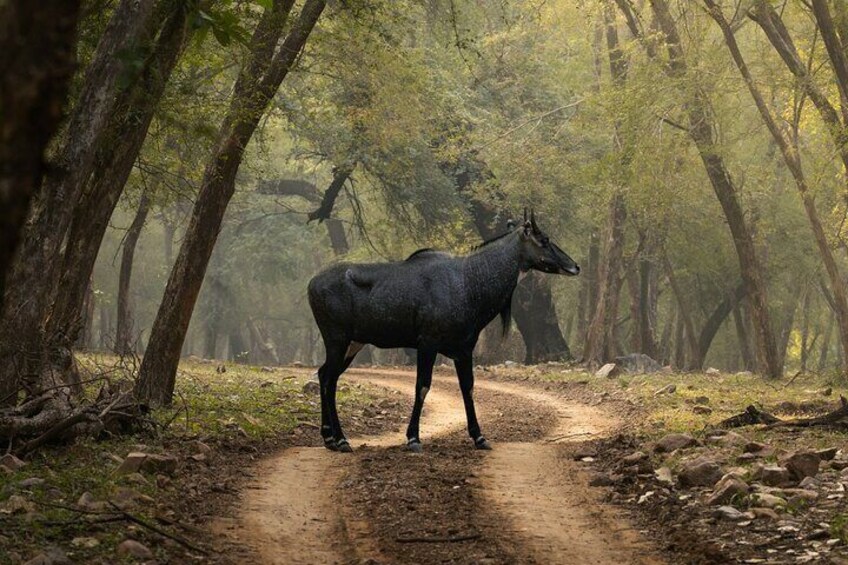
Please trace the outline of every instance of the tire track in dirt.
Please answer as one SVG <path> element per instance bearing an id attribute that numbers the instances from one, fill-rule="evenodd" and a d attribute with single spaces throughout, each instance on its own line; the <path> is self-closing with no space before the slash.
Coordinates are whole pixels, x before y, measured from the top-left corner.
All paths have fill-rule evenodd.
<path id="1" fill-rule="evenodd" d="M 483 496 L 509 523 L 512 531 L 537 563 L 599 564 L 628 563 L 654 564 L 663 562 L 622 514 L 601 501 L 599 496 L 587 487 L 588 478 L 575 462 L 563 455 L 555 444 L 589 439 L 606 435 L 617 427 L 617 421 L 598 409 L 565 401 L 553 394 L 509 383 L 487 383 L 486 388 L 532 400 L 553 409 L 558 417 L 556 426 L 541 443 L 514 442 L 499 445 L 485 461 L 481 475 Z"/>
<path id="2" fill-rule="evenodd" d="M 497 539 L 497 546 L 510 556 L 492 563 L 534 562 L 539 563 L 661 563 L 625 518 L 605 504 L 587 487 L 587 479 L 576 464 L 564 457 L 560 443 L 606 434 L 618 424 L 598 409 L 568 401 L 546 391 L 520 384 L 477 380 L 477 390 L 483 392 L 478 399 L 484 430 L 501 415 L 498 404 L 521 402 L 531 410 L 540 406 L 557 416 L 544 439 L 519 435 L 521 442 L 495 443 L 495 449 L 468 464 L 478 466 L 472 498 L 486 516 L 493 516 L 498 524 L 486 530 L 486 536 Z M 396 554 L 387 560 L 380 551 L 391 544 L 374 532 L 366 513 L 340 510 L 339 505 L 350 505 L 340 484 L 343 477 L 356 481 L 362 478 L 349 470 L 358 460 L 319 448 L 290 448 L 260 463 L 255 470 L 256 481 L 245 490 L 238 519 L 232 524 L 219 524 L 216 530 L 253 549 L 260 563 L 313 564 L 348 563 L 374 557 L 379 562 L 414 562 Z M 427 439 L 465 430 L 465 415 L 455 378 L 437 374 L 422 417 L 422 436 L 426 450 Z M 414 470 L 421 460 L 410 457 L 397 458 L 397 449 L 384 451 L 405 443 L 404 433 L 396 432 L 350 439 L 354 447 L 370 446 L 361 457 L 367 461 L 393 455 L 392 462 Z M 352 369 L 344 375 L 354 381 L 401 391 L 413 398 L 415 370 Z"/>
<path id="3" fill-rule="evenodd" d="M 292 447 L 259 463 L 253 472 L 257 479 L 246 486 L 238 518 L 234 521 L 221 520 L 213 526 L 216 532 L 250 548 L 262 564 L 323 564 L 346 563 L 350 561 L 348 538 L 357 534 L 347 531 L 337 507 L 339 501 L 334 499 L 340 479 L 353 460 L 353 456 L 330 452 L 322 447 Z M 422 439 L 464 427 L 465 417 L 461 399 L 442 392 L 431 392 L 422 419 Z M 412 396 L 414 392 L 414 374 L 403 372 L 398 376 L 371 378 L 354 369 L 344 375 L 352 380 L 401 391 Z M 379 435 L 349 438 L 355 450 L 364 446 L 381 447 L 405 444 L 405 435 L 401 432 L 391 432 Z M 367 541 L 360 538 L 358 544 Z"/>

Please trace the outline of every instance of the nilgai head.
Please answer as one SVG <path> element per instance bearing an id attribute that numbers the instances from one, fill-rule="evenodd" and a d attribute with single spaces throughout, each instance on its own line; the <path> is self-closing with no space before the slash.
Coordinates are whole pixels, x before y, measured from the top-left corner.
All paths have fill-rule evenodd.
<path id="1" fill-rule="evenodd" d="M 520 226 L 521 252 L 523 264 L 521 269 L 526 270 L 532 269 L 548 273 L 575 276 L 579 274 L 580 269 L 576 262 L 551 240 L 547 234 L 540 230 L 536 222 L 534 211 L 531 210 L 529 219 L 525 208 L 523 222 Z"/>

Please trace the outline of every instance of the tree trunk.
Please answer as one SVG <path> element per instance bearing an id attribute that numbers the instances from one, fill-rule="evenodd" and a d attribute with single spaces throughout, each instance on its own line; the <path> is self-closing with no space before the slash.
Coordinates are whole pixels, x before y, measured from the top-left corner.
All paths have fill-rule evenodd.
<path id="1" fill-rule="evenodd" d="M 153 0 L 123 0 L 115 10 L 87 69 L 85 79 L 68 123 L 66 141 L 57 151 L 57 164 L 44 179 L 34 202 L 18 257 L 9 274 L 5 297 L 7 309 L 0 322 L 0 357 L 10 361 L 0 364 L 0 382 L 41 382 L 40 372 L 59 373 L 46 366 L 56 360 L 63 366 L 76 334 L 66 333 L 58 322 L 65 314 L 53 316 L 51 310 L 55 300 L 67 298 L 59 281 L 62 270 L 61 254 L 72 220 L 80 214 L 78 204 L 85 184 L 97 163 L 96 153 L 113 142 L 108 138 L 109 125 L 131 113 L 132 108 L 126 104 L 126 93 L 135 91 L 136 80 L 144 74 L 129 68 L 125 54 L 146 49 L 154 39 L 161 23 L 167 20 L 174 8 L 171 4 L 186 0 L 163 0 L 156 10 Z M 75 317 L 78 323 L 90 274 L 90 269 L 68 288 L 76 303 Z"/>
<path id="2" fill-rule="evenodd" d="M 76 67 L 76 31 L 81 2 L 77 0 L 45 0 L 34 5 L 27 0 L 9 0 L 0 5 L 0 210 L 4 210 L 0 217 L 0 314 L 3 310 L 6 275 L 11 266 L 29 210 L 31 200 L 38 188 L 46 171 L 45 148 L 55 134 L 61 120 L 70 82 Z M 4 382 L 0 382 L 0 398 L 4 398 L 11 392 Z"/>
<path id="3" fill-rule="evenodd" d="M 80 201 L 76 204 L 63 259 L 63 267 L 59 284 L 61 291 L 56 293 L 48 328 L 48 335 L 61 337 L 67 345 L 67 340 L 74 340 L 80 329 L 80 313 L 84 297 L 84 283 L 91 277 L 99 250 L 110 219 L 119 200 L 147 134 L 154 113 L 187 39 L 186 12 L 183 4 L 186 0 L 174 1 L 175 7 L 164 23 L 156 44 L 135 87 L 127 93 L 125 103 L 121 106 L 132 109 L 110 121 L 108 131 L 115 139 L 97 152 L 95 161 L 99 167 L 93 174 Z"/>
<path id="4" fill-rule="evenodd" d="M 744 298 L 746 291 L 745 285 L 741 284 L 721 302 L 719 303 L 702 328 L 698 341 L 698 358 L 691 364 L 693 369 L 699 369 L 703 368 L 704 362 L 713 340 L 715 336 L 727 317 L 731 312 L 738 302 Z"/>
<path id="5" fill-rule="evenodd" d="M 706 171 L 728 223 L 736 250 L 742 276 L 747 288 L 756 343 L 758 369 L 769 377 L 776 378 L 782 375 L 782 367 L 778 358 L 775 339 L 768 307 L 768 301 L 762 266 L 758 257 L 751 232 L 746 222 L 733 180 L 716 145 L 714 134 L 716 130 L 707 93 L 695 82 L 684 105 L 689 119 L 688 132 L 698 150 Z M 650 0 L 657 23 L 666 40 L 665 44 L 669 54 L 668 74 L 674 78 L 686 78 L 688 70 L 676 25 L 665 0 Z"/>
<path id="6" fill-rule="evenodd" d="M 664 252 L 663 257 L 663 262 L 667 277 L 673 293 L 676 299 L 678 308 L 678 317 L 685 331 L 686 342 L 689 352 L 687 361 L 682 362 L 681 356 L 677 357 L 678 367 L 689 369 L 700 368 L 698 364 L 701 359 L 701 353 L 699 350 L 693 323 L 688 307 L 688 301 L 684 296 L 674 273 L 673 267 Z M 680 343 L 677 347 L 681 347 Z"/>
<path id="7" fill-rule="evenodd" d="M 831 339 L 834 322 L 834 314 L 831 312 L 828 317 L 826 328 L 817 367 L 818 371 L 822 371 L 826 368 L 828 356 L 830 348 Z"/>
<path id="8" fill-rule="evenodd" d="M 559 327 L 556 311 L 549 284 L 544 284 L 544 275 L 531 271 L 517 286 L 514 294 L 512 313 L 518 329 L 524 338 L 526 348 L 524 364 L 533 364 L 571 359 L 572 355 Z"/>
<path id="9" fill-rule="evenodd" d="M 271 9 L 266 9 L 251 42 L 250 59 L 243 68 L 236 83 L 229 110 L 218 135 L 218 140 L 205 172 L 190 222 L 177 260 L 171 273 L 151 334 L 149 345 L 141 366 L 136 388 L 138 398 L 153 405 L 169 405 L 172 400 L 180 351 L 209 260 L 228 204 L 234 192 L 236 175 L 246 147 L 269 103 L 296 60 L 325 6 L 324 0 L 307 0 L 297 21 L 291 29 L 278 53 L 273 53 L 293 4 L 293 0 L 275 1 Z"/>
<path id="10" fill-rule="evenodd" d="M 809 192 L 807 183 L 802 167 L 798 148 L 783 131 L 769 109 L 750 72 L 739 48 L 732 30 L 719 8 L 713 0 L 704 0 L 712 17 L 722 30 L 726 44 L 739 71 L 745 82 L 763 120 L 780 150 L 786 165 L 792 175 L 801 198 L 821 257 L 830 280 L 843 350 L 848 354 L 848 293 L 817 211 L 813 195 Z M 829 21 L 829 14 L 820 14 L 822 8 L 827 11 L 826 3 L 819 1 L 813 1 L 814 11 L 821 27 L 821 18 L 826 16 Z M 845 68 L 846 80 L 848 82 L 848 67 Z M 845 60 L 843 55 L 840 64 L 844 64 Z M 836 46 L 841 56 L 841 47 Z M 823 38 L 826 33 L 822 30 Z"/>
<path id="11" fill-rule="evenodd" d="M 132 355 L 136 350 L 133 332 L 133 319 L 130 294 L 130 286 L 135 250 L 150 209 L 150 200 L 146 191 L 141 196 L 135 217 L 126 234 L 122 247 L 122 255 L 120 269 L 117 299 L 115 353 L 120 356 Z"/>
<path id="12" fill-rule="evenodd" d="M 599 264 L 597 300 L 588 326 L 583 353 L 583 361 L 592 364 L 600 364 L 611 360 L 615 355 L 617 346 L 616 327 L 620 289 L 619 273 L 622 267 L 624 242 L 624 223 L 627 214 L 623 194 L 621 188 L 616 188 L 610 202 L 606 233 L 607 237 L 604 260 Z M 604 14 L 606 42 L 610 73 L 614 87 L 620 89 L 625 85 L 627 74 L 627 61 L 619 43 L 617 24 L 611 8 L 607 5 Z M 626 169 L 629 164 L 629 155 L 621 148 L 624 144 L 620 124 L 616 121 L 614 141 L 621 168 Z"/>

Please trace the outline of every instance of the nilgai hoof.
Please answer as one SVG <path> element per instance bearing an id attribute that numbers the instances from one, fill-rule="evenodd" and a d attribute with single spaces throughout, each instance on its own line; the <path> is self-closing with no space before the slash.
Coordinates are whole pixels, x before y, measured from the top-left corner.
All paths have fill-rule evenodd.
<path id="1" fill-rule="evenodd" d="M 324 440 L 324 447 L 329 450 L 333 451 L 337 451 L 339 450 L 337 445 L 334 439 L 330 438 Z"/>
<path id="2" fill-rule="evenodd" d="M 492 445 L 482 436 L 478 438 L 474 442 L 475 449 L 482 450 L 492 450 Z"/>
<path id="3" fill-rule="evenodd" d="M 414 440 L 416 441 L 411 441 L 407 443 L 407 449 L 414 453 L 423 453 L 423 446 L 420 441 Z"/>
<path id="4" fill-rule="evenodd" d="M 336 447 L 339 452 L 348 453 L 354 452 L 352 448 L 346 439 L 341 439 L 336 442 Z"/>

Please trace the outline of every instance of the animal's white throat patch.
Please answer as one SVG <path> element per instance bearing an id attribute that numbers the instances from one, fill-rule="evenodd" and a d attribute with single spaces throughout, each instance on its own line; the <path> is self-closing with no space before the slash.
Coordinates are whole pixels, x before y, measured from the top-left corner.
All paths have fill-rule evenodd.
<path id="1" fill-rule="evenodd" d="M 521 282 L 529 273 L 529 271 L 521 270 L 519 271 L 518 282 Z"/>

